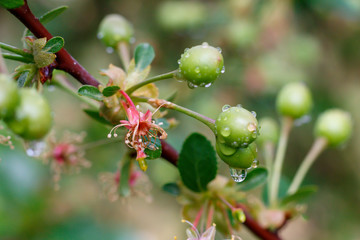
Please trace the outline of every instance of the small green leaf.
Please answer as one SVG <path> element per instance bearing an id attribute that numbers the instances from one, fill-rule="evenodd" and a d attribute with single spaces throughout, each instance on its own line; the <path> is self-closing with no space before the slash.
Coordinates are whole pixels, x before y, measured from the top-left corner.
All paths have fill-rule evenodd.
<path id="1" fill-rule="evenodd" d="M 267 179 L 268 173 L 268 171 L 264 168 L 257 168 L 248 173 L 246 178 L 243 182 L 239 183 L 238 184 L 239 189 L 245 191 L 247 191 L 257 187 L 260 185 L 265 183 Z"/>
<path id="2" fill-rule="evenodd" d="M 299 187 L 298 191 L 293 194 L 287 196 L 282 199 L 281 204 L 281 205 L 285 205 L 293 202 L 298 203 L 304 202 L 305 201 L 312 195 L 316 192 L 317 192 L 317 186 L 305 186 L 300 188 Z"/>
<path id="3" fill-rule="evenodd" d="M 40 17 L 39 20 L 41 23 L 45 24 L 53 20 L 54 19 L 66 10 L 69 7 L 64 5 L 53 9 L 47 12 Z"/>
<path id="4" fill-rule="evenodd" d="M 24 5 L 24 0 L 0 0 L 0 6 L 6 9 L 12 9 L 20 7 Z"/>
<path id="5" fill-rule="evenodd" d="M 168 183 L 164 185 L 163 184 L 162 190 L 172 195 L 177 196 L 180 194 L 180 190 L 178 185 L 175 183 Z"/>
<path id="6" fill-rule="evenodd" d="M 84 85 L 78 89 L 78 94 L 82 96 L 85 96 L 98 101 L 102 101 L 103 97 L 100 91 L 96 87 L 89 85 Z"/>
<path id="7" fill-rule="evenodd" d="M 109 125 L 110 124 L 107 120 L 100 116 L 99 111 L 90 109 L 84 109 L 83 111 L 90 117 L 95 120 L 99 122 L 100 123 Z"/>
<path id="8" fill-rule="evenodd" d="M 120 87 L 116 86 L 111 86 L 104 88 L 104 89 L 102 93 L 105 97 L 109 97 L 113 95 L 117 92 L 119 91 Z"/>
<path id="9" fill-rule="evenodd" d="M 129 156 L 125 156 L 122 164 L 119 183 L 119 192 L 120 196 L 126 197 L 130 195 L 129 177 L 130 177 L 131 158 Z"/>
<path id="10" fill-rule="evenodd" d="M 197 133 L 192 133 L 185 141 L 179 156 L 178 163 L 178 167 L 182 180 L 186 187 L 187 187 L 193 191 L 198 192 L 205 191 L 207 188 L 207 184 L 215 178 L 217 170 L 216 154 L 214 149 L 210 142 L 202 135 Z"/>
<path id="11" fill-rule="evenodd" d="M 155 53 L 153 47 L 148 43 L 144 43 L 140 44 L 136 47 L 134 55 L 136 68 L 139 72 L 143 71 L 146 67 L 150 65 L 153 60 L 155 56 Z"/>
<path id="12" fill-rule="evenodd" d="M 157 137 L 156 140 L 153 138 L 151 138 L 151 145 L 153 145 L 153 149 L 147 148 L 145 150 L 145 154 L 147 155 L 146 159 L 149 160 L 156 159 L 161 157 L 162 149 L 161 142 Z"/>
<path id="13" fill-rule="evenodd" d="M 63 49 L 64 43 L 64 39 L 62 37 L 56 36 L 47 41 L 46 46 L 45 44 L 44 50 L 51 53 L 55 53 L 61 50 L 62 47 Z"/>

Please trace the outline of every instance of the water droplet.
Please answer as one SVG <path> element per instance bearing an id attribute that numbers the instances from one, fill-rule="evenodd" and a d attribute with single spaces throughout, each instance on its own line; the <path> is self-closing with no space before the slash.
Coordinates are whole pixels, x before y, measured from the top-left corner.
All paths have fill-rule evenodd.
<path id="1" fill-rule="evenodd" d="M 98 39 L 101 39 L 105 36 L 101 33 L 98 33 L 97 36 Z"/>
<path id="2" fill-rule="evenodd" d="M 207 84 L 203 87 L 207 88 L 211 86 L 212 84 L 213 83 L 209 83 Z"/>
<path id="3" fill-rule="evenodd" d="M 187 58 L 191 55 L 188 53 L 187 53 L 185 54 L 185 58 Z"/>
<path id="4" fill-rule="evenodd" d="M 107 53 L 110 54 L 114 52 L 114 49 L 111 47 L 107 47 L 106 50 Z"/>
<path id="5" fill-rule="evenodd" d="M 225 73 L 225 66 L 223 66 L 222 70 L 221 68 L 221 73 Z"/>
<path id="6" fill-rule="evenodd" d="M 185 48 L 184 53 L 186 53 L 189 49 L 190 48 Z"/>
<path id="7" fill-rule="evenodd" d="M 255 132 L 257 131 L 253 132 L 251 136 L 252 138 L 256 138 L 257 136 L 257 132 Z"/>
<path id="8" fill-rule="evenodd" d="M 255 111 L 251 111 L 251 113 L 256 119 L 257 113 Z"/>
<path id="9" fill-rule="evenodd" d="M 230 109 L 231 107 L 231 106 L 227 104 L 222 107 L 222 112 L 224 112 Z"/>
<path id="10" fill-rule="evenodd" d="M 218 53 L 222 53 L 222 49 L 219 47 L 215 48 L 220 52 Z"/>
<path id="11" fill-rule="evenodd" d="M 251 167 L 253 168 L 257 168 L 259 164 L 259 161 L 257 159 L 253 159 L 255 160 L 253 161 Z"/>
<path id="12" fill-rule="evenodd" d="M 223 137 L 228 137 L 231 133 L 231 131 L 229 127 L 226 127 L 222 129 L 221 128 L 220 132 Z"/>
<path id="13" fill-rule="evenodd" d="M 180 59 L 176 62 L 179 64 L 181 64 L 181 60 Z"/>
<path id="14" fill-rule="evenodd" d="M 196 67 L 195 70 L 196 73 L 200 73 L 200 68 L 198 67 Z"/>
<path id="15" fill-rule="evenodd" d="M 206 42 L 203 42 L 202 45 L 203 48 L 206 48 L 210 45 Z"/>
<path id="16" fill-rule="evenodd" d="M 256 130 L 256 125 L 253 123 L 249 123 L 247 126 L 248 131 L 253 132 L 257 131 Z"/>
<path id="17" fill-rule="evenodd" d="M 249 144 L 245 142 L 240 146 L 245 147 L 249 146 L 247 145 Z"/>
<path id="18" fill-rule="evenodd" d="M 236 107 L 238 108 L 242 108 L 242 105 L 241 104 L 237 104 Z"/>
<path id="19" fill-rule="evenodd" d="M 221 73 L 220 72 L 220 68 L 217 68 L 216 71 L 217 74 Z"/>
<path id="20" fill-rule="evenodd" d="M 46 147 L 46 143 L 43 141 L 30 141 L 25 143 L 26 150 L 26 154 L 31 157 L 38 157 L 42 154 Z"/>
<path id="21" fill-rule="evenodd" d="M 245 179 L 247 175 L 247 170 L 245 169 L 239 169 L 231 168 L 230 166 L 230 174 L 234 181 L 237 182 L 243 182 Z"/>
<path id="22" fill-rule="evenodd" d="M 311 121 L 311 117 L 310 115 L 306 115 L 300 118 L 295 120 L 294 122 L 294 126 L 300 126 L 304 124 L 309 123 Z"/>
<path id="23" fill-rule="evenodd" d="M 188 81 L 187 84 L 190 89 L 196 88 L 194 87 L 196 86 L 192 83 Z"/>

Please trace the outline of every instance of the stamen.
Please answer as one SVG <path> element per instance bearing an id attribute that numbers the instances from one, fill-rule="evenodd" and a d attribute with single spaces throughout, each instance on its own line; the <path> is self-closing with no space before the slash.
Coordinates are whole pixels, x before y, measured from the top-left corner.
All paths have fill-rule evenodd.
<path id="1" fill-rule="evenodd" d="M 190 225 L 197 235 L 197 236 L 200 240 L 200 236 L 201 237 L 199 232 L 195 226 L 190 222 L 184 219 L 182 219 L 183 224 L 184 223 L 188 223 Z"/>

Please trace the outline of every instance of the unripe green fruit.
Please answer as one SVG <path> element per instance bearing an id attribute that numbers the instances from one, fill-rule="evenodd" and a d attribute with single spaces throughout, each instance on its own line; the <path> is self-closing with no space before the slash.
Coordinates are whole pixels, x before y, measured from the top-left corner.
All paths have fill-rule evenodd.
<path id="1" fill-rule="evenodd" d="M 212 82 L 214 82 L 224 70 L 224 64 L 223 57 L 220 50 L 211 46 L 206 43 L 201 44 L 190 49 L 186 50 L 179 61 L 179 78 L 181 78 L 188 81 L 190 87 L 195 87 L 199 86 L 204 87 L 210 86 Z"/>
<path id="2" fill-rule="evenodd" d="M 159 7 L 157 13 L 157 19 L 160 25 L 164 28 L 168 30 L 184 30 L 198 27 L 204 23 L 206 19 L 207 11 L 202 2 L 194 1 L 163 1 Z"/>
<path id="3" fill-rule="evenodd" d="M 10 117 L 14 112 L 17 105 L 19 101 L 19 96 L 17 86 L 15 82 L 8 76 L 0 73 L 0 119 Z"/>
<path id="4" fill-rule="evenodd" d="M 237 169 L 246 169 L 251 167 L 254 160 L 256 159 L 257 155 L 257 150 L 255 142 L 251 144 L 247 147 L 243 148 L 239 147 L 240 148 L 234 148 L 230 147 L 225 144 L 221 143 L 217 138 L 216 145 L 216 149 L 217 153 L 222 160 L 229 165 L 229 167 Z"/>
<path id="5" fill-rule="evenodd" d="M 98 32 L 98 37 L 106 46 L 110 47 L 115 48 L 119 42 L 129 42 L 133 35 L 133 30 L 132 26 L 125 18 L 120 15 L 116 14 L 112 14 L 108 15 L 101 21 Z"/>
<path id="6" fill-rule="evenodd" d="M 277 97 L 277 101 L 276 103 L 278 112 L 284 116 L 292 117 L 294 119 L 302 117 L 310 111 L 312 107 L 312 97 L 310 92 L 308 88 L 302 83 L 289 83 L 283 87 Z"/>
<path id="7" fill-rule="evenodd" d="M 321 114 L 317 121 L 315 125 L 315 135 L 318 137 L 323 137 L 328 140 L 329 145 L 335 146 L 345 142 L 350 136 L 352 131 L 352 125 L 353 125 L 351 117 L 349 113 L 339 109 L 330 109 Z"/>
<path id="8" fill-rule="evenodd" d="M 51 127 L 52 123 L 51 109 L 45 98 L 33 89 L 22 89 L 19 91 L 20 95 L 20 102 L 15 111 L 15 115 L 6 120 L 7 126 L 15 133 L 22 137 L 22 138 L 30 140 L 39 139 L 45 136 L 49 131 Z"/>
<path id="9" fill-rule="evenodd" d="M 229 105 L 225 105 L 222 112 L 218 116 L 216 120 L 215 125 L 217 136 L 218 141 L 227 145 L 234 148 L 242 147 L 246 147 L 256 139 L 258 134 L 258 123 L 254 113 L 252 113 L 245 109 L 241 107 L 230 107 Z"/>
<path id="10" fill-rule="evenodd" d="M 278 124 L 274 119 L 267 117 L 259 120 L 259 124 L 261 132 L 257 139 L 257 141 L 259 144 L 263 144 L 266 142 L 270 142 L 275 143 L 278 141 L 279 135 L 279 128 Z"/>

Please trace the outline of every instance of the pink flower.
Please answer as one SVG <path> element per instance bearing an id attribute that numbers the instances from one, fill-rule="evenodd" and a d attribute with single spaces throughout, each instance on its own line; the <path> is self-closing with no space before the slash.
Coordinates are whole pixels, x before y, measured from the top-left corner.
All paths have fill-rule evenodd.
<path id="1" fill-rule="evenodd" d="M 155 143 L 152 139 L 156 140 L 159 136 L 160 139 L 166 139 L 167 133 L 160 127 L 152 121 L 153 113 L 148 110 L 145 114 L 137 110 L 134 104 L 128 95 L 124 91 L 120 90 L 120 93 L 125 97 L 126 101 L 121 102 L 126 112 L 127 118 L 129 120 L 121 120 L 120 123 L 113 128 L 108 135 L 108 139 L 112 136 L 111 134 L 114 130 L 114 137 L 117 137 L 116 130 L 120 127 L 124 126 L 129 130 L 125 137 L 125 142 L 130 148 L 134 148 L 136 150 L 137 154 L 136 160 L 139 162 L 140 168 L 144 171 L 146 171 L 147 167 L 145 160 L 146 156 L 145 149 L 147 148 L 151 150 L 155 150 L 156 148 Z"/>

